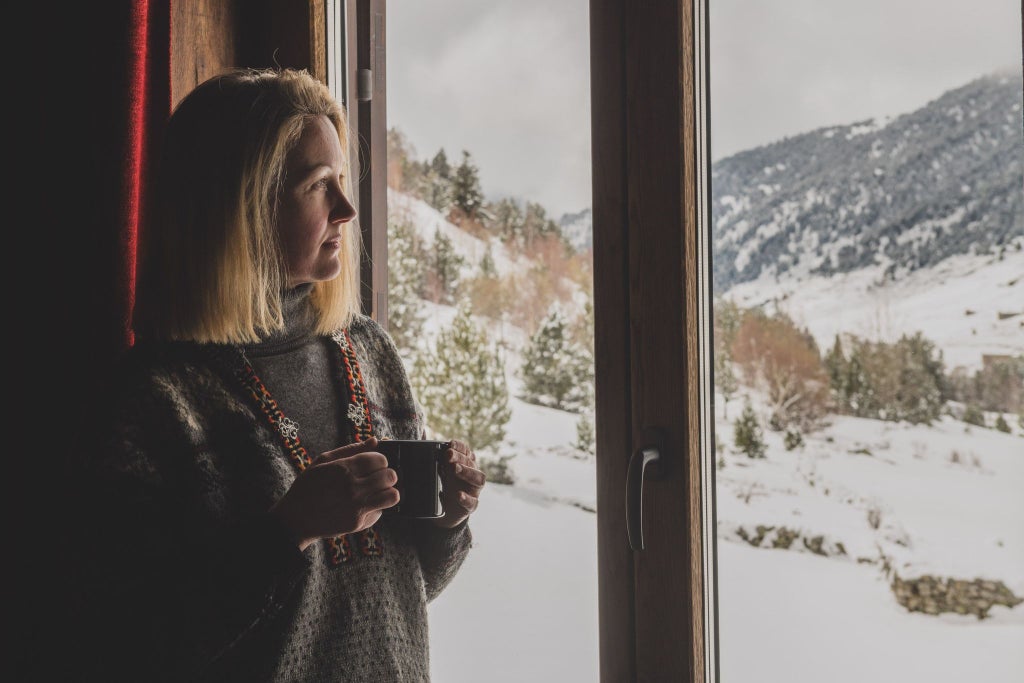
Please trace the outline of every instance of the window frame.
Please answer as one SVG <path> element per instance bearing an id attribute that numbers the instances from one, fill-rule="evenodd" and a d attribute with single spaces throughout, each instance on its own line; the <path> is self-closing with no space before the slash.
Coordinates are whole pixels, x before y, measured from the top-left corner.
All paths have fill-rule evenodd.
<path id="1" fill-rule="evenodd" d="M 706 0 L 651 3 L 640 0 L 590 0 L 591 76 L 592 128 L 596 393 L 600 680 L 604 683 L 647 680 L 713 683 L 718 677 L 714 458 L 709 230 L 710 178 Z M 364 244 L 362 271 L 364 312 L 387 326 L 385 0 L 349 0 L 349 24 L 350 84 L 358 84 L 356 68 L 372 70 L 373 99 L 352 96 L 353 126 L 359 143 L 358 206 Z M 629 458 L 644 446 L 644 428 L 657 423 L 668 428 L 664 466 L 646 483 L 642 502 L 647 512 L 645 550 L 631 550 L 624 517 Z"/>

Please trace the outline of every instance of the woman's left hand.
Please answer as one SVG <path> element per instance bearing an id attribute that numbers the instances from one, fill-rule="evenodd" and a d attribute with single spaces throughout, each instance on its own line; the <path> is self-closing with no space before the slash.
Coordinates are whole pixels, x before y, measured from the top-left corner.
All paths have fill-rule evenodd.
<path id="1" fill-rule="evenodd" d="M 442 499 L 445 512 L 444 516 L 433 521 L 439 527 L 450 529 L 462 523 L 478 506 L 480 493 L 485 483 L 486 478 L 484 472 L 477 468 L 476 456 L 468 445 L 462 441 L 452 440 L 441 469 L 443 492 Z"/>

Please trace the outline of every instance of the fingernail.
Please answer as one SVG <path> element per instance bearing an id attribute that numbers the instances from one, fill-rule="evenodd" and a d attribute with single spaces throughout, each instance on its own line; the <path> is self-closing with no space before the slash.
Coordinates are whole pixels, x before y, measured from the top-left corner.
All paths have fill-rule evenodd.
<path id="1" fill-rule="evenodd" d="M 455 467 L 455 472 L 457 473 L 461 473 L 463 469 L 463 466 L 460 464 L 456 464 Z"/>

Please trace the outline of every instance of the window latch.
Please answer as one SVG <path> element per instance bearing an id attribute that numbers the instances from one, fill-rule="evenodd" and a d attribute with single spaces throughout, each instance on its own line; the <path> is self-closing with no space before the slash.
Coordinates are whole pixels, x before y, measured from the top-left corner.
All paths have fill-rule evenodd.
<path id="1" fill-rule="evenodd" d="M 657 428 L 648 428 L 643 431 L 642 445 L 631 456 L 627 473 L 626 510 L 626 524 L 630 546 L 635 551 L 645 550 L 643 535 L 643 486 L 645 478 L 649 477 L 653 480 L 664 478 L 667 469 L 663 457 L 666 440 L 664 430 Z"/>
<path id="2" fill-rule="evenodd" d="M 358 101 L 371 101 L 373 94 L 373 72 L 369 69 L 357 69 L 357 97 Z"/>

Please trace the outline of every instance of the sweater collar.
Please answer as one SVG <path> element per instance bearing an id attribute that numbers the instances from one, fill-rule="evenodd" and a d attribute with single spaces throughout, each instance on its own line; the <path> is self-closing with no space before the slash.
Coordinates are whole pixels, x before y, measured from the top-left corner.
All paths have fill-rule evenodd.
<path id="1" fill-rule="evenodd" d="M 247 355 L 256 357 L 285 352 L 302 345 L 314 336 L 315 314 L 311 299 L 314 284 L 306 283 L 282 292 L 282 313 L 284 324 L 282 329 L 264 335 L 258 343 L 242 345 L 242 349 Z"/>

